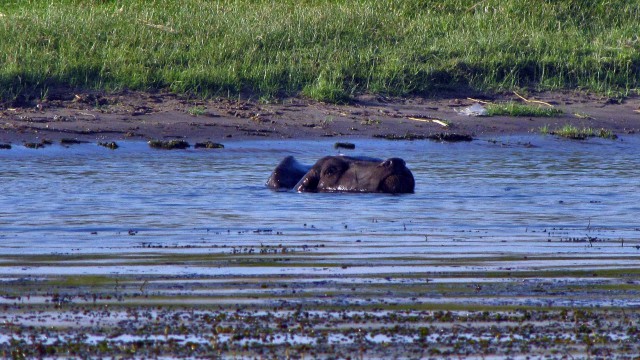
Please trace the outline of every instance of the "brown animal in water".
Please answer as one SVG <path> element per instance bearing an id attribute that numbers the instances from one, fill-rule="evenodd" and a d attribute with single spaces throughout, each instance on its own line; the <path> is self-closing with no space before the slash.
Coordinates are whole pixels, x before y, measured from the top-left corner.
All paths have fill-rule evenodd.
<path id="1" fill-rule="evenodd" d="M 288 156 L 277 166 L 267 181 L 266 185 L 275 190 L 287 190 L 294 189 L 299 192 L 358 192 L 391 193 L 414 193 L 415 182 L 412 173 L 401 158 L 392 158 L 385 160 L 365 157 L 327 156 L 320 159 L 312 166 L 306 166 L 297 162 L 292 156 Z"/>

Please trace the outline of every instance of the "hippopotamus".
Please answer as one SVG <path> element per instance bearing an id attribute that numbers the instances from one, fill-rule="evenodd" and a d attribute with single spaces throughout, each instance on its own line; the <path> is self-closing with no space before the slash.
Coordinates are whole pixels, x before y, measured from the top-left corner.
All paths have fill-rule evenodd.
<path id="1" fill-rule="evenodd" d="M 385 160 L 375 158 L 342 156 L 327 156 L 320 159 L 312 166 L 303 165 L 292 156 L 287 156 L 278 164 L 266 182 L 266 186 L 272 189 L 283 191 L 294 189 L 298 192 L 350 192 L 389 193 L 393 194 L 414 192 L 415 183 L 412 172 L 406 166 L 405 161 L 400 158 L 392 158 Z"/>

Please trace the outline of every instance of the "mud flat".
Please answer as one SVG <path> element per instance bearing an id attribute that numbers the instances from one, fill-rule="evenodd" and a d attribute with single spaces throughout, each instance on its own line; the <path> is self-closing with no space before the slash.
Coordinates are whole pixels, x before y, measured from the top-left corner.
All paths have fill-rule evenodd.
<path id="1" fill-rule="evenodd" d="M 143 243 L 134 252 L 111 254 L 7 255 L 0 257 L 1 306 L 0 350 L 5 357 L 22 358 L 45 357 L 102 357 L 345 358 L 629 358 L 640 352 L 640 299 L 639 237 L 629 238 L 622 247 L 613 231 L 609 239 L 592 244 L 578 239 L 570 242 L 558 234 L 531 244 L 525 255 L 516 251 L 499 254 L 476 253 L 440 255 L 414 254 L 425 240 L 408 241 L 402 254 L 375 241 L 358 249 L 322 242 L 268 246 L 261 241 L 225 246 L 224 238 L 196 246 L 166 246 Z M 433 238 L 428 246 L 435 248 L 451 244 L 449 240 Z M 563 248 L 564 256 L 549 250 L 546 241 Z M 499 241 L 484 245 L 500 247 Z"/>

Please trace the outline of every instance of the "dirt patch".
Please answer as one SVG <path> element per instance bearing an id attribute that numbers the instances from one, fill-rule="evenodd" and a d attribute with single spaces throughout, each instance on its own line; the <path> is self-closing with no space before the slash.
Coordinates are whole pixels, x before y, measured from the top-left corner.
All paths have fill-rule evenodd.
<path id="1" fill-rule="evenodd" d="M 123 92 L 112 94 L 59 91 L 51 94 L 48 100 L 13 106 L 9 104 L 0 107 L 0 141 L 14 143 L 37 143 L 45 139 L 57 141 L 64 139 L 96 141 L 167 139 L 183 139 L 191 141 L 221 141 L 230 139 L 343 137 L 354 138 L 389 136 L 403 137 L 409 134 L 418 138 L 429 138 L 443 133 L 470 136 L 490 136 L 537 132 L 543 125 L 553 129 L 569 124 L 580 127 L 606 128 L 619 135 L 640 132 L 640 97 L 635 96 L 620 100 L 586 94 L 566 93 L 539 93 L 526 97 L 548 103 L 564 112 L 558 117 L 473 117 L 460 114 L 460 110 L 475 103 L 474 99 L 455 95 L 439 98 L 391 98 L 367 95 L 358 97 L 349 105 L 337 105 L 313 102 L 307 99 L 291 98 L 268 104 L 250 100 L 220 98 L 208 100 L 197 100 L 166 93 Z M 489 102 L 523 101 L 513 93 L 476 99 Z"/>

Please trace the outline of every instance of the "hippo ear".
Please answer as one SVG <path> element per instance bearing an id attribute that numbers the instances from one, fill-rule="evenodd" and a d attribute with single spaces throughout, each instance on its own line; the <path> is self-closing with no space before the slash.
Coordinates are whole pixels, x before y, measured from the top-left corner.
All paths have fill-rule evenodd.
<path id="1" fill-rule="evenodd" d="M 380 166 L 393 169 L 395 168 L 397 169 L 401 169 L 406 167 L 406 164 L 404 160 L 400 158 L 391 158 L 386 160 L 380 164 Z"/>
<path id="2" fill-rule="evenodd" d="M 319 171 L 314 167 L 308 171 L 300 181 L 296 184 L 295 189 L 298 192 L 317 192 L 318 182 L 319 184 L 320 176 Z"/>
<path id="3" fill-rule="evenodd" d="M 274 190 L 280 191 L 285 190 L 291 190 L 308 171 L 310 167 L 298 163 L 293 156 L 287 156 L 282 160 L 274 170 L 267 181 L 266 186 Z"/>

